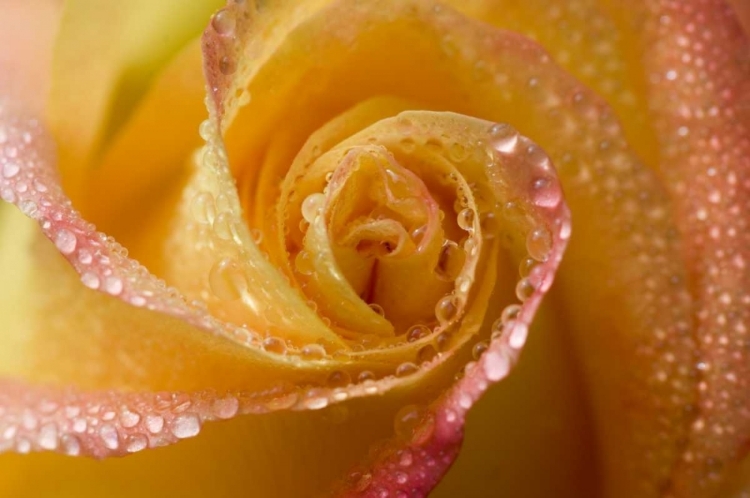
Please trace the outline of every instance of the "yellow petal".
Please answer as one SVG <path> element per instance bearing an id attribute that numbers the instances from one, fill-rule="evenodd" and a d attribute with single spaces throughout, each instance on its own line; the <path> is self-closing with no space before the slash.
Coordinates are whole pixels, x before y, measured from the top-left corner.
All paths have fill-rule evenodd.
<path id="1" fill-rule="evenodd" d="M 100 163 L 101 155 L 131 115 L 161 67 L 204 27 L 207 17 L 223 2 L 210 0 L 185 3 L 177 1 L 156 2 L 144 1 L 104 3 L 84 0 L 74 0 L 65 3 L 57 42 L 55 48 L 48 118 L 60 147 L 60 166 L 66 188 L 78 203 L 87 196 L 82 190 L 86 176 Z"/>

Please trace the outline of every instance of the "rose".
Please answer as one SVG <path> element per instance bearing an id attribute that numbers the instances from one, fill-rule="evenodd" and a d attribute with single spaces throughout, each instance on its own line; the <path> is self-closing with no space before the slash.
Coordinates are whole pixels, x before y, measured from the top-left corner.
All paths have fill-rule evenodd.
<path id="1" fill-rule="evenodd" d="M 449 9 L 430 10 L 417 3 L 371 12 L 373 2 L 352 8 L 350 4 L 335 16 L 287 18 L 282 8 L 264 11 L 250 25 L 244 24 L 234 5 L 216 16 L 205 36 L 208 74 L 212 89 L 213 123 L 202 128 L 210 144 L 201 156 L 204 164 L 218 163 L 217 169 L 203 168 L 186 190 L 188 197 L 198 182 L 200 191 L 186 208 L 186 216 L 199 218 L 189 230 L 172 232 L 172 254 L 200 267 L 203 248 L 188 245 L 198 232 L 197 244 L 209 239 L 204 226 L 208 220 L 219 236 L 210 256 L 225 250 L 224 241 L 242 237 L 243 224 L 225 225 L 219 215 L 234 212 L 229 198 L 229 210 L 215 205 L 219 196 L 232 189 L 221 188 L 223 145 L 228 146 L 230 158 L 239 156 L 238 148 L 264 136 L 261 129 L 248 134 L 258 116 L 304 105 L 306 98 L 348 99 L 346 77 L 353 78 L 352 66 L 347 66 L 333 86 L 328 67 L 316 74 L 317 65 L 301 58 L 295 50 L 284 51 L 285 45 L 268 55 L 279 32 L 294 25 L 289 19 L 300 19 L 296 42 L 304 41 L 331 56 L 322 59 L 331 66 L 337 65 L 341 40 L 360 43 L 352 53 L 360 54 L 367 49 L 368 36 L 389 35 L 384 38 L 371 38 L 369 43 L 415 42 L 403 53 L 386 50 L 396 68 L 407 66 L 414 54 L 429 55 L 439 40 L 441 56 L 454 64 L 439 88 L 448 89 L 461 85 L 449 79 L 451 74 L 471 77 L 472 97 L 489 96 L 500 88 L 510 88 L 512 105 L 498 103 L 508 121 L 537 139 L 557 165 L 576 221 L 576 231 L 559 276 L 556 301 L 565 306 L 570 335 L 576 343 L 575 353 L 580 359 L 591 407 L 587 410 L 597 433 L 601 482 L 607 494 L 642 495 L 666 489 L 678 494 L 710 495 L 720 486 L 741 486 L 742 472 L 735 464 L 743 456 L 744 425 L 743 408 L 744 363 L 737 341 L 742 341 L 745 314 L 742 289 L 747 287 L 742 240 L 742 204 L 746 164 L 742 162 L 743 138 L 743 85 L 746 75 L 740 55 L 744 40 L 725 7 L 704 2 L 691 7 L 651 5 L 646 17 L 635 16 L 640 36 L 629 39 L 626 31 L 620 31 L 624 44 L 637 52 L 644 41 L 656 40 L 655 50 L 644 56 L 645 71 L 635 64 L 628 72 L 622 69 L 636 57 L 627 51 L 618 56 L 604 15 L 583 17 L 590 26 L 579 31 L 574 12 L 557 5 L 547 11 L 552 18 L 559 18 L 574 33 L 584 33 L 600 42 L 591 46 L 591 53 L 571 50 L 547 31 L 536 32 L 558 61 L 609 100 L 621 121 L 624 133 L 602 102 L 551 63 L 548 57 L 520 38 L 492 30 L 461 18 Z M 145 327 L 160 331 L 159 341 L 153 341 L 145 347 L 136 340 L 150 340 L 146 333 L 130 343 L 114 330 L 89 339 L 94 345 L 81 352 L 63 341 L 58 328 L 35 333 L 39 339 L 32 353 L 5 368 L 28 380 L 76 384 L 81 388 L 190 389 L 212 387 L 220 391 L 247 388 L 254 384 L 244 377 L 238 385 L 238 370 L 249 369 L 222 340 L 211 339 L 178 321 L 150 313 L 140 313 L 98 294 L 72 291 L 86 301 L 86 321 L 75 325 L 96 332 L 98 319 L 105 315 L 107 326 L 114 328 L 113 317 L 120 321 L 119 328 L 132 334 Z M 158 220 L 148 227 L 128 227 L 115 210 L 133 209 L 133 194 L 145 179 L 131 172 L 139 165 L 143 168 L 169 164 L 171 150 L 143 150 L 143 123 L 159 128 L 166 138 L 162 144 L 181 140 L 190 120 L 163 111 L 170 104 L 159 94 L 161 81 L 172 84 L 168 89 L 174 94 L 180 63 L 166 70 L 125 126 L 109 122 L 109 133 L 117 136 L 105 153 L 93 154 L 97 160 L 88 159 L 94 128 L 87 129 L 87 116 L 97 109 L 80 109 L 81 101 L 57 108 L 56 138 L 60 144 L 62 177 L 76 207 L 126 244 L 152 270 L 164 274 L 188 295 L 200 286 L 171 261 L 159 261 L 152 245 L 159 228 Z M 200 395 L 163 398 L 134 394 L 123 398 L 136 409 L 124 409 L 122 395 L 67 395 L 74 401 L 68 406 L 59 405 L 59 395 L 29 390 L 24 395 L 9 386 L 4 398 L 9 401 L 4 430 L 20 451 L 33 444 L 34 449 L 56 448 L 60 450 L 109 453 L 139 448 L 147 442 L 161 444 L 197 432 L 199 417 L 220 418 L 234 414 L 241 406 L 235 397 Z M 309 414 L 289 420 L 267 417 L 269 425 L 291 423 L 291 437 L 306 438 L 316 437 L 310 426 L 327 427 L 329 432 L 316 441 L 332 440 L 331 431 L 361 433 L 364 426 L 382 430 L 378 412 L 363 420 L 357 410 L 374 409 L 387 414 L 389 419 L 398 404 L 407 406 L 397 414 L 398 433 L 408 450 L 387 445 L 371 453 L 372 468 L 359 470 L 341 486 L 355 491 L 374 494 L 383 489 L 405 487 L 400 478 L 407 479 L 408 489 L 429 490 L 452 457 L 461 433 L 452 432 L 460 425 L 463 411 L 484 387 L 482 382 L 503 377 L 516 352 L 512 346 L 524 342 L 523 327 L 506 326 L 507 335 L 501 335 L 476 365 L 468 367 L 464 379 L 428 408 L 415 408 L 413 392 L 398 400 L 379 399 L 364 409 L 364 404 L 373 400 L 350 403 L 348 419 L 340 426 L 331 425 L 345 416 L 333 405 L 320 420 Z M 65 209 L 65 205 L 32 205 L 18 179 L 21 170 L 44 176 L 40 163 L 47 157 L 42 138 L 32 134 L 31 143 L 24 145 L 24 123 L 20 122 L 13 136 L 19 157 L 19 172 L 7 174 L 14 199 L 25 211 L 41 221 L 42 226 L 80 271 L 88 257 L 80 244 L 95 244 L 86 233 L 88 227 L 70 218 L 72 213 L 63 213 L 64 227 L 53 215 Z M 274 62 L 296 57 L 299 63 L 285 67 L 287 87 L 264 89 L 262 77 L 251 80 L 261 89 L 233 121 L 234 103 L 225 101 L 228 90 L 256 64 L 273 74 Z M 366 128 L 378 146 L 390 136 L 405 139 L 404 130 L 428 142 L 434 129 L 449 131 L 448 137 L 461 136 L 461 129 L 451 128 L 451 121 L 434 114 L 418 114 Z M 133 306 L 146 305 L 148 296 L 132 290 L 160 292 L 160 288 L 143 288 L 149 282 L 142 274 L 129 283 L 119 263 L 113 266 L 114 275 L 81 270 L 83 283 L 129 300 Z M 428 101 L 420 106 L 473 111 L 471 98 L 420 93 L 430 88 L 418 79 L 431 71 L 426 69 L 411 67 L 413 77 L 399 80 L 396 96 L 414 98 L 411 91 Z M 324 477 L 311 480 L 311 473 L 299 472 L 300 481 L 306 477 L 319 486 L 336 476 L 332 469 L 346 468 L 350 459 L 359 457 L 370 440 L 348 441 L 339 437 L 334 438 L 339 457 L 314 470 Z M 214 297 L 232 297 L 246 290 L 235 285 L 237 260 L 220 260 L 214 271 L 206 267 L 202 273 L 212 285 Z M 546 262 L 531 273 L 532 283 L 541 289 L 543 271 L 551 272 L 556 258 L 544 257 L 548 246 L 543 232 L 529 231 L 529 251 Z M 51 246 L 40 244 L 35 256 L 37 267 L 43 264 L 47 276 L 55 276 L 55 283 L 75 290 L 81 287 L 66 280 L 65 268 L 49 252 Z M 579 490 L 594 489 L 595 483 L 588 483 L 584 457 L 567 462 L 574 475 L 568 482 L 565 475 L 551 485 Z M 653 174 L 625 148 L 622 134 L 647 165 L 662 164 L 663 175 L 675 179 L 672 208 Z M 329 186 L 327 205 L 346 210 L 346 190 L 349 169 L 342 167 Z M 503 10 L 503 19 L 493 19 L 493 10 L 471 3 L 461 6 L 467 13 L 520 30 L 516 19 L 524 16 L 512 10 Z M 350 141 L 350 145 L 360 147 L 350 161 L 366 173 L 377 172 L 379 150 Z M 75 424 L 85 418 L 73 414 L 82 401 L 87 410 L 100 405 L 99 412 L 89 415 L 100 422 L 92 437 L 76 437 Z M 57 321 L 83 316 L 75 310 L 61 310 L 59 294 L 35 292 L 41 308 L 54 309 Z M 294 96 L 302 102 L 284 101 L 282 106 L 266 107 L 273 92 L 283 95 L 295 82 L 295 76 L 314 87 Z M 28 233 L 19 220 L 11 222 L 13 238 L 7 266 L 24 260 L 20 233 Z M 496 127 L 493 136 L 481 137 L 502 153 L 518 138 L 506 127 Z M 541 182 L 531 182 L 544 194 L 537 208 L 557 207 L 553 176 L 548 176 Z M 399 197 L 416 198 L 429 208 L 417 182 L 393 165 L 390 171 L 409 186 Z M 268 394 L 265 409 L 273 409 L 296 403 L 281 384 Z M 238 312 L 230 306 L 209 296 L 210 315 L 231 321 Z M 286 138 L 278 139 L 262 171 L 273 173 L 272 164 L 284 162 L 273 156 L 288 154 Z M 370 52 L 374 58 L 359 60 L 375 70 L 374 82 L 354 79 L 363 87 L 388 84 L 380 81 L 378 52 Z M 180 302 L 165 296 L 165 300 L 151 301 L 160 311 L 188 314 Z M 252 430 L 261 423 L 245 417 L 226 425 L 228 432 Z M 163 422 L 154 412 L 167 413 L 166 427 L 172 432 L 154 438 L 148 429 Z M 562 420 L 568 430 L 577 430 L 575 407 L 558 401 L 568 410 Z M 369 103 L 371 113 L 400 109 L 401 102 Z M 338 121 L 339 132 L 368 112 L 366 102 L 363 109 Z M 93 367 L 82 374 L 74 371 L 66 357 L 49 358 L 61 353 Z M 69 87 L 59 84 L 51 102 L 53 107 L 76 86 L 74 80 Z M 113 464 L 107 472 L 124 473 L 128 462 L 152 454 L 148 452 Z M 201 379 L 181 351 L 205 355 L 199 358 Z M 304 401 L 314 406 L 322 403 L 319 391 L 306 389 Z M 125 72 L 120 85 L 132 92 L 139 78 Z M 326 148 L 337 144 L 324 141 L 338 130 L 333 124 L 318 136 Z M 553 220 L 564 220 L 558 216 L 545 220 L 543 216 L 535 221 L 559 235 Z M 130 365 L 116 364 L 109 368 L 93 359 L 106 354 L 107 361 L 119 358 Z M 331 302 L 324 292 L 331 287 L 322 285 L 316 290 L 319 307 Z M 556 356 L 536 346 L 545 362 L 537 366 L 542 372 Z M 698 37 L 705 36 L 714 43 L 710 62 Z M 519 324 L 529 318 L 530 307 L 536 306 L 538 294 L 527 301 Z M 534 376 L 523 377 L 521 364 L 515 380 L 529 389 Z M 528 184 L 528 178 L 502 177 L 511 187 Z M 232 123 L 222 140 L 217 137 L 215 127 L 220 123 Z M 97 349 L 97 339 L 110 347 L 115 340 L 117 355 Z M 415 460 L 397 472 L 388 466 L 407 458 Z M 352 374 L 334 369 L 331 381 L 340 382 Z M 304 451 L 293 451 L 291 443 L 279 453 L 304 458 Z M 415 154 L 425 160 L 430 159 L 430 148 L 417 147 Z M 252 59 L 235 59 L 237 42 Z M 241 399 L 243 409 L 262 409 L 251 400 Z M 330 97 L 324 85 L 338 89 L 344 96 Z M 39 365 L 43 360 L 46 371 L 29 372 L 29 365 Z M 39 470 L 42 464 L 27 458 L 23 463 Z M 330 350 L 337 337 L 321 337 Z M 529 172 L 526 168 L 497 171 L 508 176 L 517 171 Z M 562 240 L 555 238 L 552 255 L 557 255 Z M 98 105 L 95 88 L 88 97 L 94 107 Z M 159 356 L 159 346 L 169 351 L 174 358 Z M 319 251 L 321 242 L 300 240 Z M 423 218 L 430 227 L 430 209 L 424 208 Z M 131 63 L 132 52 L 125 51 L 121 61 Z M 194 441 L 205 443 L 211 435 L 208 431 Z M 69 120 L 78 134 L 71 135 L 64 121 Z M 463 322 L 470 322 L 476 312 L 469 309 Z M 324 19 L 330 31 L 315 30 Z M 524 229 L 511 224 L 510 233 L 516 235 Z M 577 391 L 563 381 L 568 397 Z M 647 86 L 639 77 L 645 73 L 652 76 Z M 526 422 L 533 428 L 540 427 L 539 418 Z M 188 145 L 180 141 L 177 153 L 183 154 Z M 476 121 L 460 119 L 459 124 L 470 127 Z M 262 45 L 254 41 L 263 33 L 268 37 Z M 481 109 L 474 115 L 492 115 L 492 110 Z M 553 474 L 561 464 L 555 460 L 549 467 Z M 511 71 L 498 70 L 498 60 L 503 62 Z M 109 257 L 116 262 L 123 256 L 115 251 Z M 588 296 L 589 302 L 582 305 L 578 293 Z M 92 173 L 83 167 L 90 163 L 98 166 Z M 319 347 L 307 350 L 308 356 L 319 354 Z M 217 328 L 216 323 L 200 322 L 205 328 Z M 426 392 L 421 402 L 427 403 L 434 394 Z M 267 349 L 278 348 L 278 342 L 268 341 Z M 115 101 L 127 103 L 128 91 Z M 92 258 L 108 248 L 103 242 L 98 254 L 91 250 Z M 278 445 L 285 444 L 281 432 L 277 430 Z M 471 55 L 476 63 L 469 68 L 465 62 Z M 539 128 L 540 124 L 555 128 L 555 133 Z M 461 354 L 443 356 L 459 362 Z M 159 53 L 153 46 L 147 47 L 146 54 Z M 632 19 L 613 18 L 629 26 Z M 548 348 L 555 335 L 544 336 Z M 483 430 L 486 438 L 500 431 Z M 102 78 L 102 87 L 112 83 L 112 79 Z M 409 420 L 422 418 L 415 429 Z M 319 488 L 303 483 L 306 492 Z M 281 18 L 274 32 L 273 16 Z M 650 115 L 646 116 L 644 103 L 649 101 Z M 512 400 L 523 403 L 527 393 Z M 549 328 L 539 327 L 537 334 L 549 332 Z M 66 461 L 57 465 L 87 465 Z M 304 172 L 302 186 L 311 182 Z M 53 186 L 51 200 L 59 202 Z M 116 52 L 107 54 L 110 60 L 121 54 Z M 477 265 L 496 260 L 485 257 Z M 594 267 L 589 276 L 580 270 Z M 520 80 L 523 84 L 523 94 L 516 88 Z M 167 362 L 166 366 L 156 365 L 156 359 Z M 675 93 L 673 98 L 661 98 L 666 93 Z M 123 27 L 135 19 L 125 17 Z M 486 43 L 492 50 L 478 51 Z M 686 172 L 671 164 L 684 164 Z M 603 337 L 598 331 L 606 328 L 608 335 Z M 206 194 L 213 188 L 214 201 Z M 547 433 L 561 438 L 558 430 Z M 676 33 L 683 25 L 688 33 Z M 473 138 L 458 144 L 474 144 Z M 726 213 L 734 214 L 734 219 L 726 220 Z M 499 439 L 508 445 L 506 433 Z M 247 445 L 258 438 L 243 439 Z M 235 138 L 245 131 L 244 141 Z M 669 314 L 656 307 L 669 307 Z M 443 59 L 433 59 L 437 68 Z M 584 61 L 589 67 L 575 68 Z M 157 460 L 163 465 L 170 456 Z M 407 31 L 399 22 L 415 29 Z M 283 283 L 265 288 L 279 289 Z M 678 229 L 682 235 L 682 242 L 677 240 Z M 503 159 L 511 162 L 515 154 Z M 112 114 L 121 117 L 125 110 Z M 189 59 L 189 50 L 181 57 Z M 543 115 L 531 111 L 545 110 Z M 281 379 L 283 371 L 274 373 Z M 557 445 L 549 444 L 545 452 Z M 691 324 L 693 314 L 698 322 Z M 6 122 L 13 120 L 5 113 Z M 549 425 L 550 418 L 541 417 Z M 85 71 L 76 75 L 85 78 Z M 127 161 L 130 168 L 121 167 Z"/>

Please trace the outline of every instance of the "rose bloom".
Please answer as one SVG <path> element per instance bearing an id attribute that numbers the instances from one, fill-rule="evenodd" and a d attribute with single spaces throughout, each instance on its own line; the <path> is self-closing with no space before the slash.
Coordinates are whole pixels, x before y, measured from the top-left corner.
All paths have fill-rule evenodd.
<path id="1" fill-rule="evenodd" d="M 4 0 L 0 22 L 0 496 L 288 496 L 737 497 L 750 495 L 750 42 L 750 8 L 741 0 L 429 0 L 157 0 L 100 1 Z"/>

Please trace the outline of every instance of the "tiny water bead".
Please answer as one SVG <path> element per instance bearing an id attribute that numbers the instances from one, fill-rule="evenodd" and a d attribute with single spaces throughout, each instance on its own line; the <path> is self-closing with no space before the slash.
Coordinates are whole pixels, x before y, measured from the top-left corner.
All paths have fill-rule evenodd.
<path id="1" fill-rule="evenodd" d="M 460 228 L 466 231 L 472 231 L 474 228 L 475 213 L 473 209 L 469 208 L 463 208 L 458 214 L 457 219 L 457 223 Z"/>
<path id="2" fill-rule="evenodd" d="M 406 337 L 407 342 L 413 342 L 428 336 L 432 331 L 428 326 L 421 324 L 417 324 L 412 326 L 407 330 Z"/>
<path id="3" fill-rule="evenodd" d="M 532 282 L 527 278 L 523 278 L 517 283 L 516 290 L 516 295 L 521 302 L 523 302 L 533 295 L 536 289 Z"/>

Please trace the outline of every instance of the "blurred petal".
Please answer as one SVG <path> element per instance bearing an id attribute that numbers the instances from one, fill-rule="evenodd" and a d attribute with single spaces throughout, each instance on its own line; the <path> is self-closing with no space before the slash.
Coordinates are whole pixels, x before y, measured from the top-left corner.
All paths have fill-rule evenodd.
<path id="1" fill-rule="evenodd" d="M 109 142 L 127 121 L 147 91 L 156 72 L 205 26 L 206 19 L 222 2 L 215 0 L 188 2 L 173 1 L 153 2 L 146 0 L 123 2 L 101 2 L 86 0 L 74 0 L 65 3 L 53 61 L 52 86 L 48 116 L 54 134 L 60 145 L 60 167 L 65 187 L 77 204 L 87 197 L 83 189 L 86 176 L 98 165 Z"/>
<path id="2" fill-rule="evenodd" d="M 672 483 L 675 493 L 687 495 L 713 494 L 727 476 L 740 478 L 745 471 L 737 464 L 748 452 L 750 437 L 750 368 L 747 333 L 750 322 L 750 140 L 750 43 L 729 6 L 720 0 L 701 0 L 688 4 L 664 1 L 648 2 L 649 14 L 644 42 L 644 59 L 651 84 L 649 91 L 650 107 L 660 139 L 660 168 L 674 197 L 678 223 L 685 240 L 685 257 L 689 265 L 690 286 L 695 299 L 694 330 L 697 352 L 695 365 L 698 391 L 697 403 L 691 415 L 691 429 Z"/>

